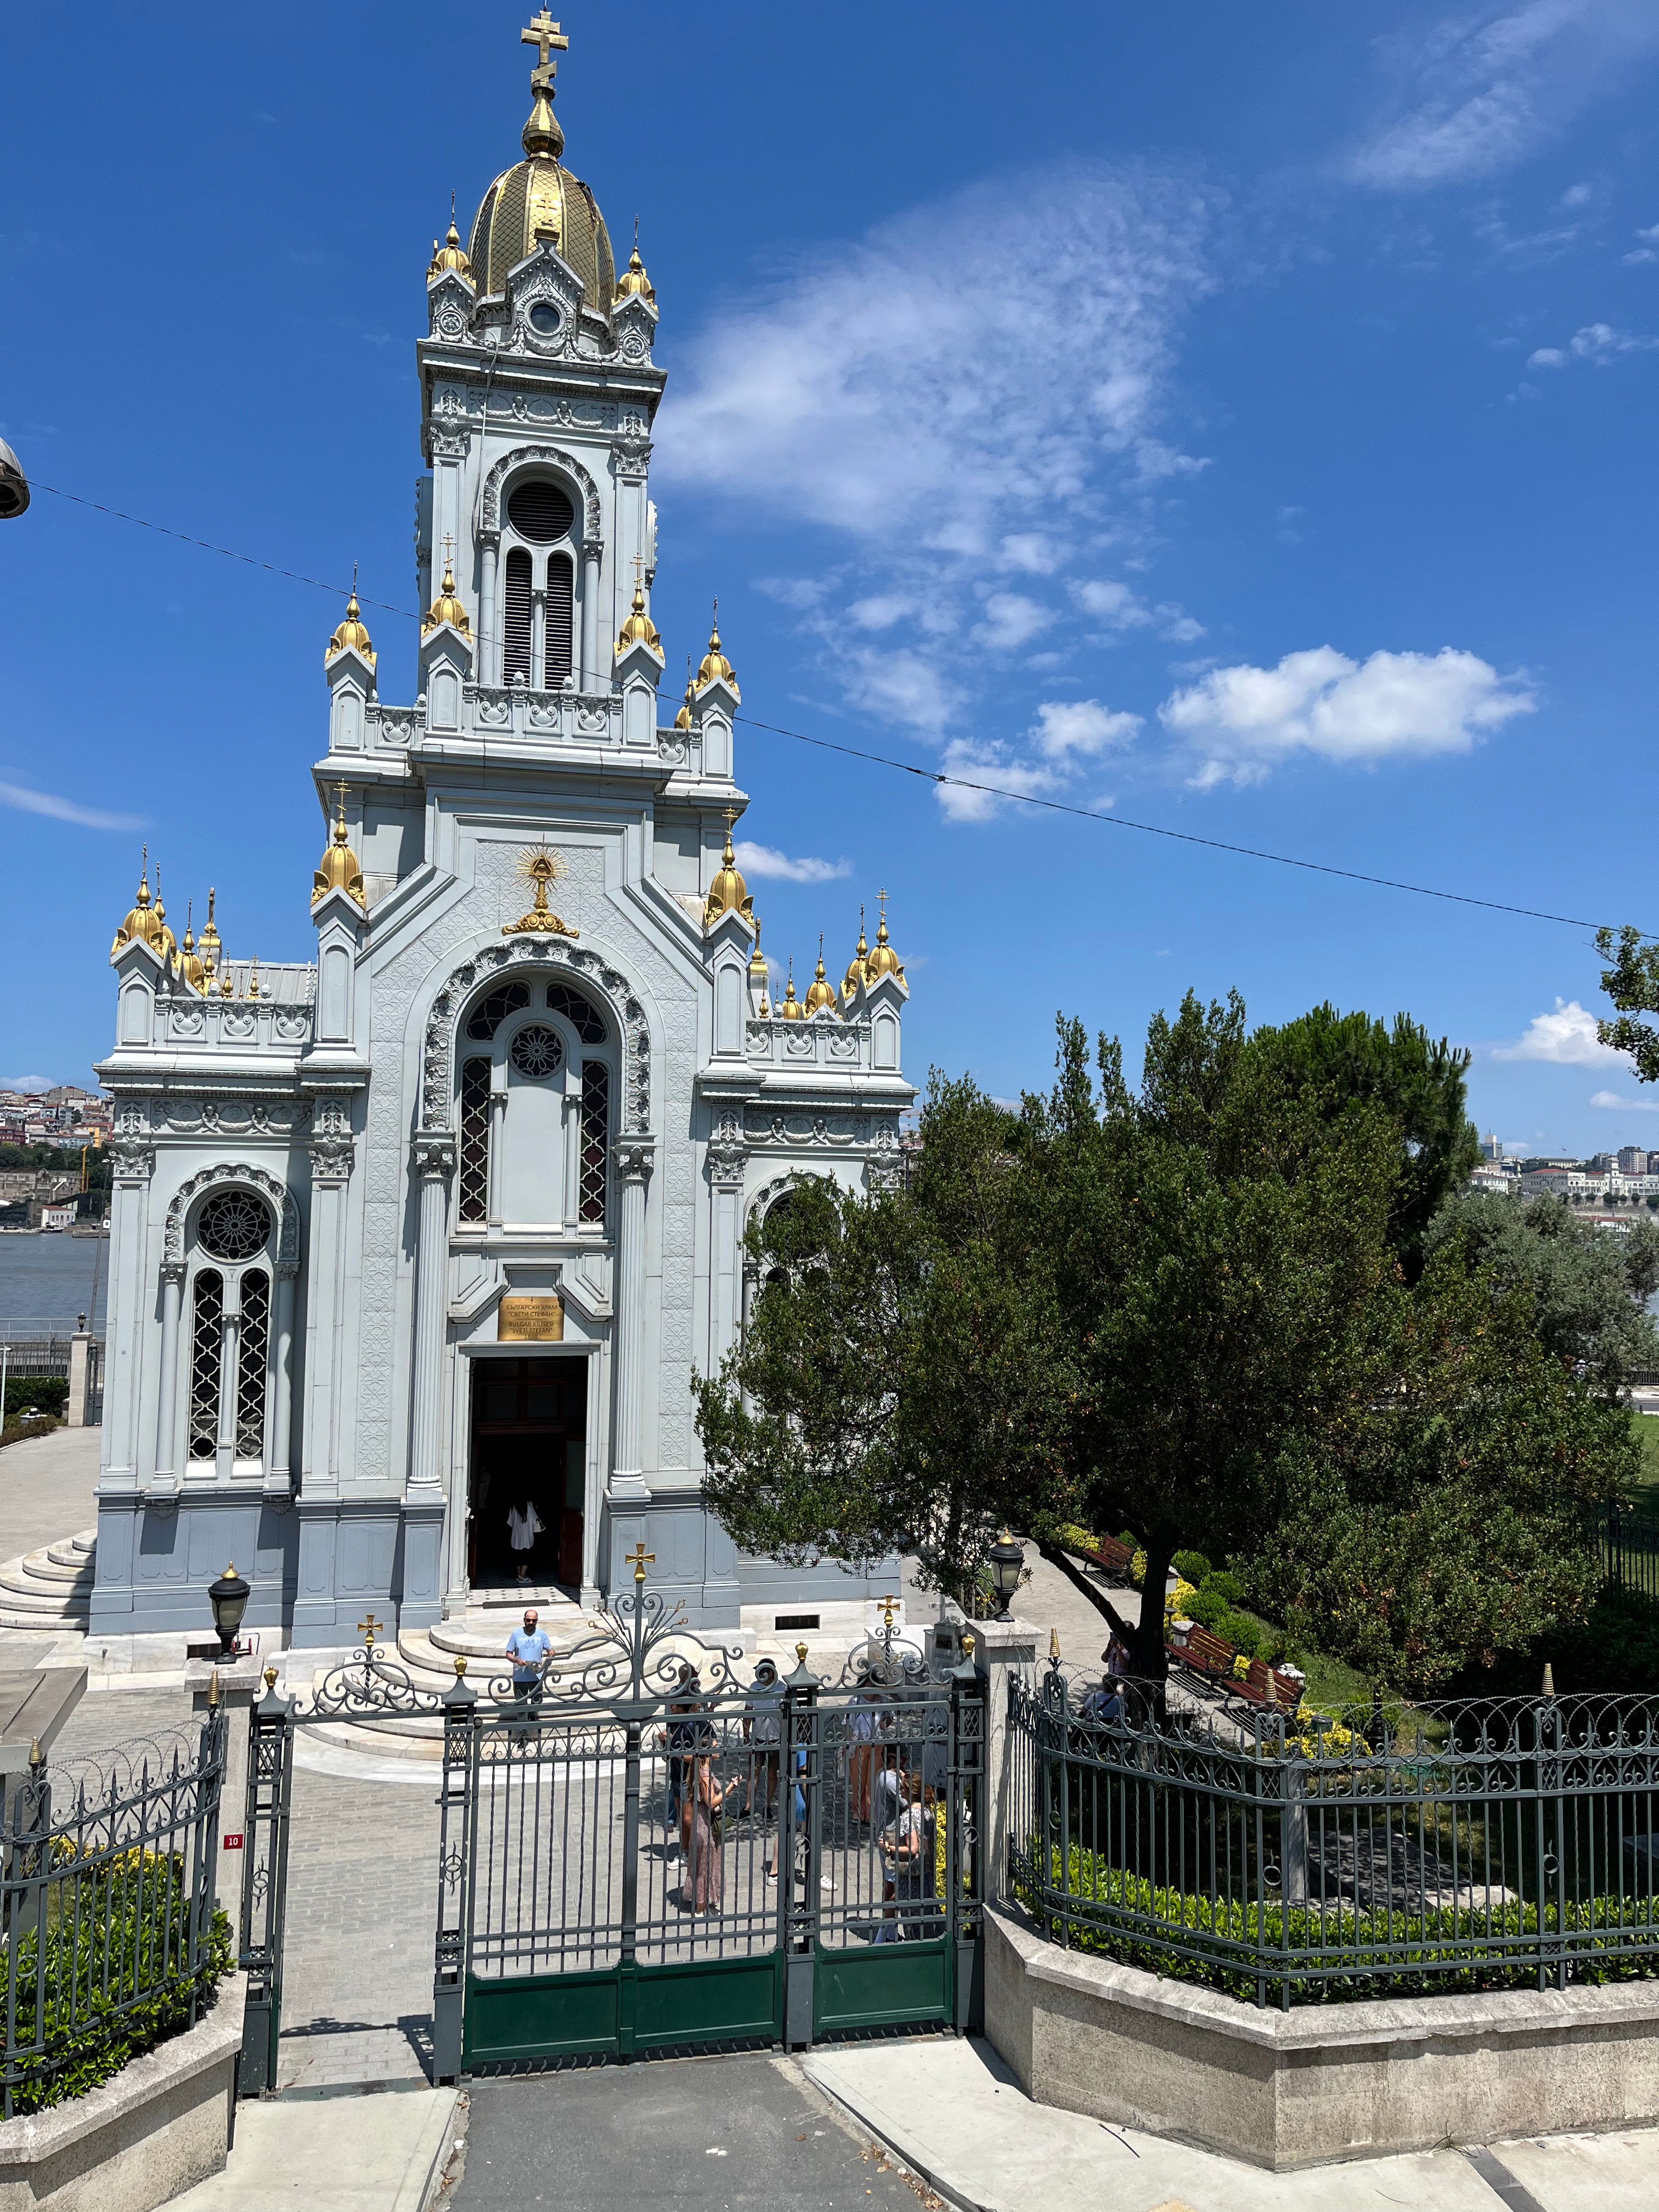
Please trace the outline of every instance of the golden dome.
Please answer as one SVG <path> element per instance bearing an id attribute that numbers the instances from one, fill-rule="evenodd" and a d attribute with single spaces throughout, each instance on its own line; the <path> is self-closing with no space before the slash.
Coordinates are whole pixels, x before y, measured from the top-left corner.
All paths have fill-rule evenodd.
<path id="1" fill-rule="evenodd" d="M 638 226 L 636 218 L 633 248 L 627 269 L 617 282 L 616 295 L 617 302 L 629 296 L 638 296 L 654 306 L 656 295 L 645 270 L 638 248 Z"/>
<path id="2" fill-rule="evenodd" d="M 555 68 L 550 49 L 568 45 L 544 11 L 522 38 L 540 50 L 540 64 L 532 74 L 532 108 L 520 137 L 526 159 L 499 174 L 487 192 L 472 224 L 468 252 L 475 279 L 488 295 L 504 292 L 507 273 L 547 239 L 581 283 L 586 306 L 605 315 L 617 295 L 614 254 L 605 222 L 590 188 L 560 164 L 564 135 L 552 111 Z"/>
<path id="3" fill-rule="evenodd" d="M 731 830 L 734 817 L 728 815 L 727 830 L 721 866 L 713 879 L 705 900 L 704 930 L 712 930 L 726 914 L 734 913 L 752 922 L 752 896 L 748 893 L 744 878 L 736 866 Z"/>
<path id="4" fill-rule="evenodd" d="M 149 944 L 159 953 L 165 931 L 161 916 L 152 904 L 148 882 L 147 850 L 145 847 L 140 882 L 134 906 L 118 927 L 111 946 L 112 957 L 130 942 L 142 941 Z"/>
<path id="5" fill-rule="evenodd" d="M 376 657 L 368 633 L 362 621 L 354 581 L 344 617 L 336 628 L 325 652 L 325 664 L 337 653 L 347 649 L 356 650 L 372 669 L 375 665 Z"/>
<path id="6" fill-rule="evenodd" d="M 776 1018 L 799 1022 L 805 1018 L 805 1008 L 795 1000 L 793 976 L 793 959 L 790 960 L 788 970 L 786 999 L 775 1009 Z"/>
<path id="7" fill-rule="evenodd" d="M 470 627 L 466 611 L 456 593 L 451 559 L 447 552 L 445 572 L 440 593 L 422 622 L 422 633 L 423 638 L 446 622 L 449 623 L 463 636 L 470 638 Z"/>
<path id="8" fill-rule="evenodd" d="M 660 656 L 661 639 L 645 609 L 642 585 L 636 576 L 631 611 L 617 636 L 615 647 L 615 658 L 620 658 L 636 643 L 642 643 Z"/>
<path id="9" fill-rule="evenodd" d="M 885 891 L 878 894 L 883 905 L 876 944 L 866 957 L 866 971 L 868 981 L 872 984 L 881 976 L 890 974 L 902 980 L 904 974 L 903 968 L 890 942 L 884 910 Z"/>
<path id="10" fill-rule="evenodd" d="M 861 905 L 860 933 L 854 955 L 846 971 L 842 994 L 844 1001 L 850 1005 L 856 992 L 866 982 L 866 964 L 868 954 L 864 921 L 864 909 Z"/>
<path id="11" fill-rule="evenodd" d="M 737 696 L 738 688 L 734 671 L 723 653 L 717 626 L 717 599 L 714 603 L 714 619 L 712 623 L 708 649 L 699 666 L 695 681 L 696 689 L 700 690 L 718 677 L 723 678 Z"/>
<path id="12" fill-rule="evenodd" d="M 470 283 L 475 283 L 472 265 L 461 245 L 452 208 L 452 216 L 445 241 L 441 246 L 434 240 L 432 260 L 428 265 L 428 283 L 451 271 L 458 274 Z"/>
<path id="13" fill-rule="evenodd" d="M 827 980 L 823 955 L 823 938 L 821 933 L 819 952 L 814 981 L 809 988 L 805 1003 L 805 1012 L 808 1018 L 821 1011 L 835 1012 L 837 1008 L 837 995 L 834 986 Z"/>
<path id="14" fill-rule="evenodd" d="M 313 875 L 313 907 L 332 890 L 340 890 L 367 910 L 363 879 L 356 856 L 349 845 L 343 811 L 344 783 L 337 786 L 337 816 L 331 838 Z"/>
<path id="15" fill-rule="evenodd" d="M 192 902 L 187 904 L 187 924 L 179 953 L 179 975 L 187 986 L 202 993 L 205 988 L 206 971 L 203 960 L 197 953 L 191 925 Z"/>

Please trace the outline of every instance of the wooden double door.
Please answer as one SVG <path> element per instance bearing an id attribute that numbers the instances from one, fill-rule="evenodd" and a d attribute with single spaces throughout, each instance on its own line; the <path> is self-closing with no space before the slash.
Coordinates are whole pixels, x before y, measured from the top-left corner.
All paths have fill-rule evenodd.
<path id="1" fill-rule="evenodd" d="M 519 1579 L 521 1567 L 532 1582 L 556 1581 L 575 1590 L 581 1585 L 586 1481 L 587 1361 L 575 1357 L 478 1358 L 473 1368 L 468 1573 L 473 1587 L 508 1586 Z M 540 1527 L 528 1547 L 515 1548 L 514 1534 L 525 1532 L 526 1507 Z"/>

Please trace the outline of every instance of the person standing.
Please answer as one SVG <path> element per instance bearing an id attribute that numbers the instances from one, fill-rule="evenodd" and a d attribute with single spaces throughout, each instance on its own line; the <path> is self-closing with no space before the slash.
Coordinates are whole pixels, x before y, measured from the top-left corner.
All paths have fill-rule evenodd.
<path id="1" fill-rule="evenodd" d="M 508 1512 L 509 1542 L 514 1556 L 517 1579 L 520 1582 L 527 1580 L 531 1556 L 535 1542 L 544 1528 L 533 1503 L 525 1496 Z"/>
<path id="2" fill-rule="evenodd" d="M 510 1632 L 506 1646 L 506 1655 L 513 1662 L 513 1684 L 515 1698 L 523 1702 L 538 1703 L 543 1694 L 546 1665 L 550 1655 L 550 1638 L 539 1626 L 537 1609 L 532 1607 L 526 1608 L 521 1626 Z"/>
<path id="3" fill-rule="evenodd" d="M 744 1730 L 751 1749 L 748 1806 L 751 1816 L 758 1808 L 762 1820 L 770 1823 L 775 1817 L 781 1765 L 781 1725 L 783 1693 L 774 1660 L 764 1656 L 757 1662 L 750 1706 L 744 1716 Z M 769 1841 L 764 1869 L 767 1881 L 776 1878 L 777 1838 L 775 1832 Z"/>
<path id="4" fill-rule="evenodd" d="M 713 1723 L 705 1713 L 696 1721 L 696 1749 L 690 1761 L 681 1816 L 682 1841 L 687 1856 L 690 1905 L 694 1912 L 718 1911 L 723 1900 L 723 1866 L 720 1817 L 726 1788 L 714 1775 L 715 1732 Z M 687 1883 L 683 1876 L 682 1903 L 686 1899 Z"/>

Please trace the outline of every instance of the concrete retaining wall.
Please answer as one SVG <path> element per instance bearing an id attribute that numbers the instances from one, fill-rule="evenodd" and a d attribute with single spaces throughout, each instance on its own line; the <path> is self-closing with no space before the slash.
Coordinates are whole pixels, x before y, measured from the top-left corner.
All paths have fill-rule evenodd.
<path id="1" fill-rule="evenodd" d="M 1659 2120 L 1659 1979 L 1551 1992 L 1515 1991 L 1261 2009 L 1213 1992 L 1047 1943 L 1015 1913 L 994 1909 L 987 1912 L 985 2033 L 1035 2101 L 1200 2143 L 1278 2170 L 1359 2156 L 1544 2133 L 1614 2128 Z"/>
<path id="2" fill-rule="evenodd" d="M 114 2079 L 82 2097 L 33 2116 L 0 2124 L 0 2212 L 149 2212 L 225 2166 L 233 2124 L 235 2070 L 241 2039 L 246 1984 L 238 1974 L 221 1984 L 214 2008 L 196 2027 L 132 2061 Z"/>

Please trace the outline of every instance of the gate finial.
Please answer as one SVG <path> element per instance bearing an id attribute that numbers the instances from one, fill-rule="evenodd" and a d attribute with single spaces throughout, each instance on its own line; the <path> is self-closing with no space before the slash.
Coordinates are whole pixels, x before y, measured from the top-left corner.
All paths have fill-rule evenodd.
<path id="1" fill-rule="evenodd" d="M 633 1565 L 635 1584 L 642 1584 L 646 1579 L 645 1569 L 647 1564 L 655 1564 L 655 1553 L 645 1551 L 642 1539 L 637 1540 L 634 1553 L 624 1555 L 624 1564 Z"/>

